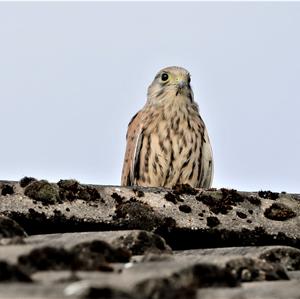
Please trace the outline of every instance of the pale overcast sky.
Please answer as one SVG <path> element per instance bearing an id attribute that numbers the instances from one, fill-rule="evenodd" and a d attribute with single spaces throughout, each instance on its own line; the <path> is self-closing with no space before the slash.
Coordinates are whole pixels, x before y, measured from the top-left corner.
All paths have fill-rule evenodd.
<path id="1" fill-rule="evenodd" d="M 236 2 L 162 3 L 95 3 L 2 3 L 0 5 L 0 86 L 1 116 L 0 179 L 18 180 L 25 175 L 56 181 L 62 178 L 75 178 L 84 183 L 119 184 L 125 146 L 125 136 L 129 119 L 145 104 L 147 88 L 157 71 L 163 67 L 173 65 L 184 66 L 192 75 L 192 87 L 202 115 L 207 125 L 213 148 L 215 163 L 214 186 L 251 190 L 270 189 L 278 191 L 300 192 L 300 32 L 300 3 L 240 3 Z"/>

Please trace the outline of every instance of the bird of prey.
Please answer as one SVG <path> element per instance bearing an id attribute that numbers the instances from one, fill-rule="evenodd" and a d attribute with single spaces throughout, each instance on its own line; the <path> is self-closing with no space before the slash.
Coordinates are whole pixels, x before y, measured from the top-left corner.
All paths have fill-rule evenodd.
<path id="1" fill-rule="evenodd" d="M 147 101 L 144 107 L 134 115 L 129 124 L 126 137 L 127 143 L 122 173 L 121 185 L 126 186 L 164 187 L 169 188 L 179 184 L 187 184 L 195 188 L 209 188 L 212 182 L 213 174 L 213 162 L 212 151 L 206 127 L 199 113 L 198 106 L 194 99 L 193 92 L 190 85 L 191 77 L 186 69 L 176 66 L 164 68 L 158 72 L 148 89 Z"/>

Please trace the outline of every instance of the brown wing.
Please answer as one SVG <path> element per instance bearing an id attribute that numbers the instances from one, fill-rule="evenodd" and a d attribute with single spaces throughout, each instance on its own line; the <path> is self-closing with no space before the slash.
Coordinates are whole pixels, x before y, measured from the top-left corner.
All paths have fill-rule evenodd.
<path id="1" fill-rule="evenodd" d="M 200 184 L 203 188 L 210 188 L 212 184 L 213 176 L 214 169 L 213 156 L 212 150 L 208 134 L 206 129 L 205 127 L 204 136 L 204 141 L 202 144 L 202 154 L 201 173 L 203 173 L 203 175 L 201 179 Z"/>
<path id="2" fill-rule="evenodd" d="M 141 110 L 134 115 L 129 124 L 126 137 L 127 141 L 126 149 L 123 166 L 121 182 L 121 186 L 130 186 L 134 185 L 134 178 L 138 177 L 137 172 L 139 168 L 138 161 L 139 163 L 139 155 L 141 147 L 143 135 L 143 121 L 142 123 L 143 111 Z"/>

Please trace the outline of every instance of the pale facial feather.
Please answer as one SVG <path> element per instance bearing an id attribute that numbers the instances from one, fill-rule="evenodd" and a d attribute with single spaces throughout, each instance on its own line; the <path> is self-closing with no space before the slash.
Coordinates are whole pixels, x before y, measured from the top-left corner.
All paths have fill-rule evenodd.
<path id="1" fill-rule="evenodd" d="M 193 102 L 193 94 L 192 90 L 190 86 L 190 75 L 186 69 L 178 67 L 167 67 L 158 72 L 148 89 L 148 98 L 147 105 L 156 105 L 169 104 L 177 105 L 181 105 L 188 101 Z M 167 74 L 168 78 L 165 82 L 162 77 L 162 76 Z"/>

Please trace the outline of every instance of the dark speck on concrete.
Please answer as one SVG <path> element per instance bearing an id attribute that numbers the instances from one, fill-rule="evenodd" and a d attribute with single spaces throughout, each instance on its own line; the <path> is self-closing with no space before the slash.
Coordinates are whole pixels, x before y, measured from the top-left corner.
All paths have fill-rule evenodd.
<path id="1" fill-rule="evenodd" d="M 258 192 L 259 197 L 267 199 L 275 200 L 279 198 L 279 193 L 268 191 L 262 191 L 262 190 Z"/>
<path id="2" fill-rule="evenodd" d="M 194 195 L 198 194 L 198 191 L 192 187 L 188 184 L 176 184 L 172 189 L 174 194 L 180 195 L 185 194 L 190 195 Z"/>
<path id="3" fill-rule="evenodd" d="M 212 227 L 214 227 L 220 224 L 220 222 L 218 218 L 214 216 L 210 216 L 208 217 L 207 218 L 207 226 Z"/>
<path id="4" fill-rule="evenodd" d="M 237 211 L 236 213 L 239 218 L 243 219 L 247 218 L 247 215 L 244 213 L 240 211 Z"/>
<path id="5" fill-rule="evenodd" d="M 254 196 L 249 196 L 251 197 L 247 197 L 247 200 L 252 204 L 256 206 L 260 206 L 261 204 L 261 200 L 258 198 Z"/>
<path id="6" fill-rule="evenodd" d="M 125 198 L 124 197 L 119 195 L 119 194 L 114 192 L 114 194 L 113 192 L 111 196 L 114 200 L 115 198 L 115 200 L 119 205 Z"/>
<path id="7" fill-rule="evenodd" d="M 281 221 L 288 220 L 288 219 L 296 217 L 296 213 L 289 207 L 285 205 L 282 203 L 273 203 L 270 207 L 265 210 L 264 215 L 267 218 L 273 220 Z"/>
<path id="8" fill-rule="evenodd" d="M 53 212 L 56 216 L 61 216 L 62 214 L 60 210 L 55 209 Z"/>
<path id="9" fill-rule="evenodd" d="M 219 214 L 218 203 L 219 201 L 213 198 L 212 196 L 208 195 L 200 195 L 196 197 L 196 201 L 197 200 L 208 206 L 209 206 L 210 210 L 217 214 L 218 212 Z M 227 208 L 225 212 L 224 210 L 224 213 L 227 213 Z"/>
<path id="10" fill-rule="evenodd" d="M 220 214 L 219 213 L 223 214 L 227 214 L 229 210 L 232 210 L 232 205 L 234 205 L 234 203 L 232 201 L 222 200 L 212 197 L 213 196 L 203 194 L 203 195 L 196 196 L 196 200 L 197 200 L 208 206 L 211 211 L 216 214 Z"/>
<path id="11" fill-rule="evenodd" d="M 60 180 L 57 184 L 59 187 L 59 195 L 61 200 L 64 201 L 69 200 L 67 201 L 72 201 L 77 199 L 81 199 L 87 201 L 94 201 L 101 198 L 99 193 L 96 188 L 90 187 L 91 186 L 81 185 L 78 181 L 74 180 Z"/>
<path id="12" fill-rule="evenodd" d="M 14 191 L 13 186 L 12 186 L 8 184 L 3 184 L 1 188 L 2 189 L 1 191 L 1 195 L 5 196 L 6 195 L 10 195 L 14 194 Z"/>
<path id="13" fill-rule="evenodd" d="M 140 190 L 133 188 L 133 190 L 136 196 L 139 197 L 144 197 L 145 194 L 144 193 L 142 190 Z"/>
<path id="14" fill-rule="evenodd" d="M 93 207 L 98 208 L 98 205 L 97 204 L 89 203 L 89 206 Z"/>
<path id="15" fill-rule="evenodd" d="M 222 199 L 215 198 L 210 195 L 203 194 L 201 195 L 196 196 L 196 200 L 197 200 L 203 203 L 208 206 L 211 211 L 216 214 L 227 214 L 231 209 L 232 211 L 232 206 L 236 206 L 236 203 L 245 201 L 244 200 L 244 199 L 236 190 L 232 189 L 227 189 L 223 188 L 221 189 L 222 195 Z"/>
<path id="16" fill-rule="evenodd" d="M 224 201 L 225 200 L 230 201 L 235 203 L 238 202 L 243 202 L 244 200 L 244 199 L 235 189 L 231 189 L 221 188 L 222 196 Z"/>
<path id="17" fill-rule="evenodd" d="M 164 197 L 166 200 L 175 204 L 177 203 L 177 198 L 175 197 L 178 197 L 174 195 L 170 192 L 169 192 L 167 193 L 166 193 Z"/>
<path id="18" fill-rule="evenodd" d="M 180 211 L 186 213 L 190 213 L 192 209 L 191 208 L 190 206 L 183 204 L 185 205 L 180 205 L 179 208 Z"/>
<path id="19" fill-rule="evenodd" d="M 32 214 L 36 212 L 35 211 L 33 208 L 29 208 L 28 211 L 31 215 Z"/>

